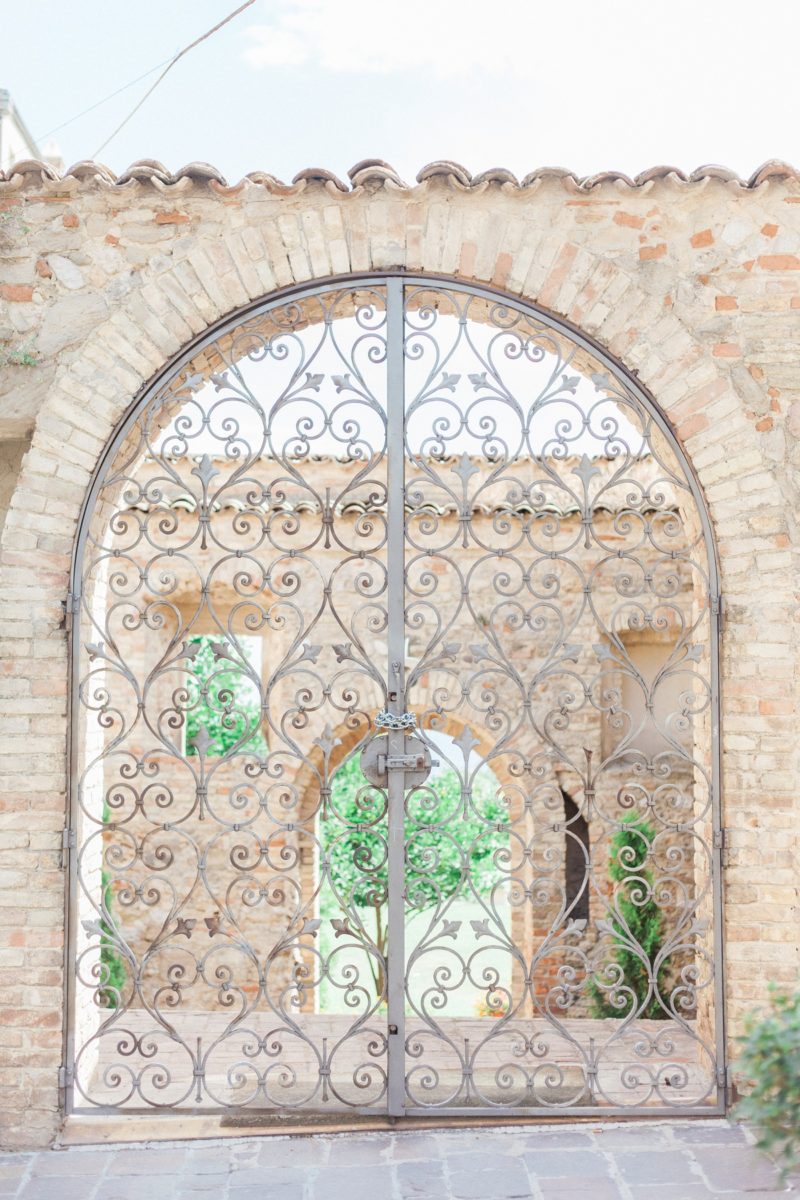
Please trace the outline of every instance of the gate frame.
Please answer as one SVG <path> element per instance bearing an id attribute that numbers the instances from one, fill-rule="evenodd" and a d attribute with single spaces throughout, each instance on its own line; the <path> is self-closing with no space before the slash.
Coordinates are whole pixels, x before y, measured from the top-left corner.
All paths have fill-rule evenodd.
<path id="1" fill-rule="evenodd" d="M 396 268 L 328 276 L 278 289 L 228 313 L 196 335 L 138 389 L 99 458 L 84 496 L 74 539 L 65 612 L 68 639 L 67 740 L 67 820 L 62 849 L 68 860 L 65 883 L 64 1006 L 62 1066 L 59 1072 L 62 1116 L 134 1116 L 141 1111 L 100 1105 L 75 1109 L 73 1079 L 75 1039 L 77 888 L 76 856 L 70 852 L 76 845 L 78 734 L 78 671 L 80 622 L 73 619 L 79 604 L 82 566 L 89 524 L 107 470 L 141 412 L 153 395 L 222 333 L 293 299 L 314 297 L 346 286 L 386 286 L 388 299 L 393 287 L 436 285 L 457 293 L 492 299 L 531 316 L 591 355 L 637 399 L 662 433 L 684 472 L 700 520 L 708 567 L 709 593 L 711 720 L 711 891 L 713 907 L 716 1105 L 616 1110 L 609 1117 L 639 1119 L 724 1116 L 732 1101 L 726 1037 L 723 858 L 721 728 L 721 643 L 724 606 L 717 544 L 708 507 L 694 466 L 661 406 L 622 361 L 571 322 L 525 297 L 483 283 L 449 275 Z M 497 1109 L 496 1118 L 540 1120 L 599 1119 L 604 1111 L 596 1107 L 511 1108 Z M 408 1118 L 431 1125 L 457 1118 L 465 1122 L 493 1120 L 495 1115 L 457 1107 L 408 1111 Z M 389 1072 L 386 1113 L 362 1110 L 377 1119 L 398 1120 L 397 1104 L 392 1105 L 391 1068 Z M 150 1115 L 186 1117 L 196 1113 L 211 1116 L 214 1110 L 148 1108 Z M 395 1057 L 404 1061 L 404 1038 L 387 1035 L 389 1064 L 396 1044 Z M 391 984 L 388 1006 L 393 1009 Z M 404 994 L 404 975 L 398 984 Z"/>

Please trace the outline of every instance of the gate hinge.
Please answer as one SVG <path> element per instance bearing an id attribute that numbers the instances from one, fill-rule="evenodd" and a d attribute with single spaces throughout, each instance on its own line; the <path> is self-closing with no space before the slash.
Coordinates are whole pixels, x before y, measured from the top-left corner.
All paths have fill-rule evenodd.
<path id="1" fill-rule="evenodd" d="M 716 595 L 709 593 L 709 606 L 712 615 L 718 619 L 719 626 L 722 627 L 726 614 L 726 606 L 724 597 L 721 593 Z"/>
<path id="2" fill-rule="evenodd" d="M 65 828 L 62 830 L 61 843 L 61 868 L 65 867 L 67 863 L 69 852 L 75 848 L 77 844 L 77 838 L 76 831 L 71 828 Z"/>
<path id="3" fill-rule="evenodd" d="M 62 617 L 60 625 L 67 633 L 71 633 L 73 626 L 74 616 L 78 612 L 80 600 L 80 596 L 69 592 L 65 600 L 61 602 Z"/>
<path id="4" fill-rule="evenodd" d="M 74 1071 L 72 1066 L 62 1065 L 58 1071 L 58 1086 L 60 1090 L 64 1090 L 72 1086 L 74 1079 Z"/>
<path id="5" fill-rule="evenodd" d="M 713 847 L 721 852 L 722 865 L 727 865 L 726 857 L 726 853 L 729 847 L 728 829 L 724 827 L 715 831 L 713 835 Z"/>
<path id="6" fill-rule="evenodd" d="M 726 1107 L 732 1103 L 734 1099 L 734 1089 L 732 1069 L 731 1065 L 719 1065 L 716 1070 L 716 1080 L 717 1086 L 723 1093 Z"/>

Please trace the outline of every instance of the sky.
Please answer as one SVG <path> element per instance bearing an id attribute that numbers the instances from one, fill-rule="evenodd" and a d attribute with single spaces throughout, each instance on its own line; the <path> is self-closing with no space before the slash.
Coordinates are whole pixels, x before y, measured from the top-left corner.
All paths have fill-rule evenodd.
<path id="1" fill-rule="evenodd" d="M 324 166 L 341 175 L 363 158 L 384 158 L 410 181 L 424 163 L 443 158 L 459 161 L 473 172 L 504 165 L 520 177 L 539 166 L 563 166 L 583 175 L 614 168 L 630 175 L 665 162 L 688 171 L 714 161 L 747 176 L 769 157 L 800 164 L 797 69 L 800 5 L 794 0 L 461 0 L 256 0 L 251 7 L 180 62 L 122 131 L 97 155 L 98 149 L 158 76 L 154 73 L 54 134 L 66 164 L 95 156 L 119 173 L 134 159 L 156 158 L 173 170 L 198 158 L 216 165 L 232 183 L 251 170 L 266 170 L 288 181 L 305 166 Z M 33 136 L 45 143 L 50 131 L 169 58 L 237 6 L 236 0 L 0 0 L 0 86 L 9 90 Z"/>

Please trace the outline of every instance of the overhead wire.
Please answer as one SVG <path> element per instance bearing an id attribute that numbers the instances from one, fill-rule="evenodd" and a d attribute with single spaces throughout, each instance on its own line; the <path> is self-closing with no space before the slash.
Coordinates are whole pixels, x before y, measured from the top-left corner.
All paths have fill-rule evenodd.
<path id="1" fill-rule="evenodd" d="M 83 117 L 152 74 L 172 59 L 168 58 L 163 60 L 135 78 L 72 117 L 45 133 L 37 136 L 36 140 L 40 143 Z"/>
<path id="2" fill-rule="evenodd" d="M 207 39 L 253 4 L 256 0 L 247 0 L 215 25 L 182 49 L 174 56 L 152 85 L 145 93 L 134 107 L 92 155 L 95 159 L 117 135 L 132 118 L 158 86 L 176 63 L 190 51 Z"/>

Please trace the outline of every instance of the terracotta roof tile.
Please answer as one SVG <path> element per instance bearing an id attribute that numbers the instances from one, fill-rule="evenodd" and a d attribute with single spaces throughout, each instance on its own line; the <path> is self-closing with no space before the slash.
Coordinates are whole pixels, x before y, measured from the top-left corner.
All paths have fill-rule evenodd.
<path id="1" fill-rule="evenodd" d="M 541 167 L 529 173 L 520 181 L 505 168 L 494 168 L 472 175 L 463 165 L 447 160 L 438 160 L 423 167 L 416 177 L 418 185 L 438 178 L 460 189 L 482 188 L 492 184 L 521 190 L 534 189 L 544 181 L 559 181 L 570 191 L 586 192 L 607 183 L 634 190 L 664 179 L 686 188 L 712 180 L 745 189 L 755 189 L 771 180 L 800 182 L 800 172 L 789 164 L 778 160 L 769 160 L 745 179 L 727 168 L 713 164 L 702 166 L 688 174 L 673 166 L 655 166 L 632 177 L 621 172 L 610 170 L 583 177 L 563 168 Z M 73 182 L 120 188 L 132 183 L 151 184 L 161 189 L 187 183 L 214 184 L 223 189 L 229 187 L 224 177 L 213 165 L 202 162 L 191 162 L 174 173 L 157 160 L 137 160 L 118 176 L 104 164 L 82 159 L 59 174 L 51 165 L 40 160 L 29 159 L 18 162 L 0 175 L 0 184 L 12 188 Z M 367 185 L 387 186 L 408 190 L 412 186 L 403 181 L 391 165 L 379 159 L 364 159 L 348 171 L 351 188 L 332 172 L 323 168 L 306 168 L 295 175 L 290 185 L 269 173 L 256 171 L 247 174 L 234 188 L 254 184 L 276 194 L 297 193 L 310 184 L 319 183 L 340 192 L 355 191 Z"/>

